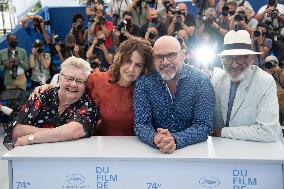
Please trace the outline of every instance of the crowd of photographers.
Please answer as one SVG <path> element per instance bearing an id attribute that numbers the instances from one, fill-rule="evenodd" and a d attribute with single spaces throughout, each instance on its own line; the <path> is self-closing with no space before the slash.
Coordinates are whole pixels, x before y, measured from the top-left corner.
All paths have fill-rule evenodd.
<path id="1" fill-rule="evenodd" d="M 198 10 L 196 15 L 190 14 L 185 3 L 177 3 L 173 0 L 111 0 L 106 12 L 103 0 L 87 0 L 86 13 L 88 17 L 87 25 L 84 25 L 85 21 L 82 13 L 76 13 L 70 21 L 70 32 L 66 35 L 65 39 L 61 39 L 56 35 L 50 35 L 46 30 L 46 25 L 50 25 L 50 21 L 46 20 L 39 16 L 28 16 L 22 20 L 22 25 L 30 36 L 34 42 L 31 48 L 31 53 L 28 57 L 25 50 L 18 47 L 16 36 L 12 34 L 7 36 L 8 42 L 8 48 L 0 51 L 1 63 L 4 69 L 4 84 L 6 89 L 13 88 L 17 88 L 26 89 L 27 77 L 31 79 L 33 88 L 39 85 L 50 82 L 54 74 L 60 71 L 54 62 L 63 62 L 67 57 L 74 56 L 84 58 L 90 63 L 92 68 L 102 71 L 106 71 L 112 63 L 113 54 L 117 48 L 124 40 L 134 37 L 142 37 L 148 40 L 153 44 L 158 37 L 165 35 L 171 35 L 177 38 L 186 54 L 186 58 L 185 63 L 200 66 L 194 55 L 198 54 L 194 50 L 197 45 L 205 44 L 213 47 L 216 54 L 222 50 L 224 35 L 230 30 L 247 30 L 251 35 L 254 50 L 263 53 L 256 57 L 255 64 L 271 73 L 281 86 L 284 87 L 284 80 L 281 67 L 284 67 L 284 5 L 274 0 L 270 0 L 258 10 L 254 10 L 248 0 L 220 0 L 215 2 L 215 0 L 191 0 Z M 32 27 L 27 24 L 31 19 Z M 218 61 L 211 63 L 218 66 Z M 206 65 L 207 69 L 210 69 L 210 65 Z M 275 56 L 270 56 L 272 52 Z"/>

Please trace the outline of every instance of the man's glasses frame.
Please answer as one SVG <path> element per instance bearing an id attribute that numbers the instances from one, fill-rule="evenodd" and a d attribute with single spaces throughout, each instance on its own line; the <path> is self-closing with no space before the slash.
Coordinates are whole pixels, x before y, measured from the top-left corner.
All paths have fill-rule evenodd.
<path id="1" fill-rule="evenodd" d="M 171 52 L 164 55 L 160 54 L 156 54 L 154 55 L 155 61 L 159 62 L 163 62 L 165 57 L 166 57 L 168 61 L 172 61 L 176 59 L 178 54 L 180 51 L 176 52 Z"/>

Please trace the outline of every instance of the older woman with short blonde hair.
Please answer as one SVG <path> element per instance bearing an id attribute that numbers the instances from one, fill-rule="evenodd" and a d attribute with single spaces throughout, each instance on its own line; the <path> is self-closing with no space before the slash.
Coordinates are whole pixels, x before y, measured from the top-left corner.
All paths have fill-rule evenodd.
<path id="1" fill-rule="evenodd" d="M 15 123 L 11 127 L 5 141 L 9 141 L 7 138 L 14 140 L 14 147 L 19 146 L 37 143 L 56 142 L 60 141 L 73 140 L 83 137 L 89 137 L 96 124 L 99 119 L 99 115 L 97 107 L 85 90 L 88 77 L 92 70 L 89 64 L 83 59 L 74 57 L 70 57 L 63 62 L 61 66 L 61 71 L 59 75 L 59 86 L 46 91 L 38 98 L 33 100 L 29 100 L 20 112 Z"/>

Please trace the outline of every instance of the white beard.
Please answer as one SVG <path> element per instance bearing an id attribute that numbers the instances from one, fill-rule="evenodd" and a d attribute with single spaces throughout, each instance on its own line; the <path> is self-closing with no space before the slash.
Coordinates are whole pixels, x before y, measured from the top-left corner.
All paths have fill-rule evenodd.
<path id="1" fill-rule="evenodd" d="M 171 74 L 167 74 L 159 72 L 162 78 L 162 79 L 166 81 L 171 80 L 175 78 L 176 74 L 175 72 Z"/>
<path id="2" fill-rule="evenodd" d="M 235 77 L 232 77 L 228 72 L 227 74 L 229 77 L 231 81 L 236 82 L 241 81 L 245 79 L 249 72 L 249 68 L 250 70 L 251 68 L 250 64 L 239 76 Z"/>

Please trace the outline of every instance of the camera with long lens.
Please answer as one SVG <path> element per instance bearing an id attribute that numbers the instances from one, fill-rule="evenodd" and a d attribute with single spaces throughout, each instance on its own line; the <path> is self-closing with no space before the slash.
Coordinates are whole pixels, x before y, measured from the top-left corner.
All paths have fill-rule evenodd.
<path id="1" fill-rule="evenodd" d="M 151 31 L 150 33 L 149 31 L 149 36 L 148 36 L 150 40 L 155 40 L 157 37 L 159 35 L 155 32 Z"/>
<path id="2" fill-rule="evenodd" d="M 97 39 L 97 42 L 96 47 L 99 47 L 100 45 L 105 43 L 105 40 L 103 39 Z"/>
<path id="3" fill-rule="evenodd" d="M 225 5 L 222 7 L 222 13 L 221 11 L 222 16 L 226 16 L 225 17 L 229 15 L 229 7 Z"/>
<path id="4" fill-rule="evenodd" d="M 271 24 L 274 29 L 280 28 L 279 27 L 279 20 L 278 22 L 279 11 L 278 10 L 274 8 L 269 16 L 271 17 Z"/>
<path id="5" fill-rule="evenodd" d="M 41 26 L 40 25 L 42 22 L 46 25 L 50 25 L 51 23 L 51 21 L 49 20 L 45 20 L 41 21 L 40 19 L 36 17 L 37 18 L 33 18 L 32 23 L 32 24 L 35 30 L 36 28 L 41 31 Z"/>
<path id="6" fill-rule="evenodd" d="M 211 25 L 212 23 L 216 21 L 216 17 L 214 16 L 208 16 L 210 17 L 206 17 L 204 21 L 204 23 Z"/>
<path id="7" fill-rule="evenodd" d="M 75 25 L 77 31 L 84 29 L 83 28 L 83 24 L 79 22 L 76 22 Z"/>
<path id="8" fill-rule="evenodd" d="M 106 21 L 105 17 L 101 16 L 98 18 L 98 21 L 100 25 L 104 25 Z"/>
<path id="9" fill-rule="evenodd" d="M 246 15 L 244 11 L 241 11 L 237 12 L 238 13 L 234 16 L 234 20 L 238 22 L 240 21 L 244 21 L 248 19 L 247 18 Z"/>
<path id="10" fill-rule="evenodd" d="M 277 62 L 275 61 L 269 61 L 271 62 L 266 62 L 264 66 L 265 66 L 266 69 L 271 69 L 277 66 Z"/>
<path id="11" fill-rule="evenodd" d="M 262 36 L 262 32 L 257 30 L 253 32 L 254 37 L 257 37 Z"/>
<path id="12" fill-rule="evenodd" d="M 124 28 L 126 26 L 127 22 L 126 20 L 122 20 L 120 24 L 117 26 L 117 30 L 121 32 L 122 28 Z"/>

